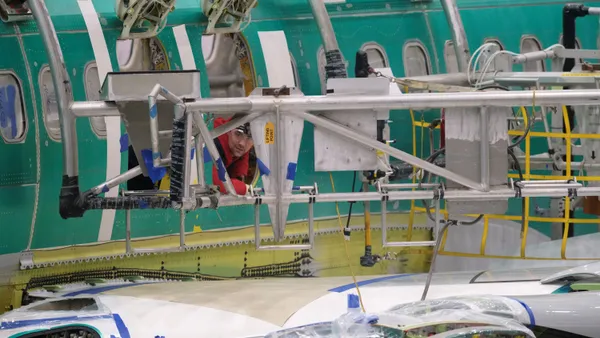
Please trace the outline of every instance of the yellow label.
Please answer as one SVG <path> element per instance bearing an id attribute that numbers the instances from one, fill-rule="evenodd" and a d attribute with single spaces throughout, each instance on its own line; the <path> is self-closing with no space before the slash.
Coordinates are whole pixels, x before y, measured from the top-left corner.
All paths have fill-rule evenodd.
<path id="1" fill-rule="evenodd" d="M 600 73 L 598 72 L 591 72 L 587 73 L 565 73 L 561 74 L 561 76 L 570 77 L 600 77 Z"/>
<path id="2" fill-rule="evenodd" d="M 275 131 L 274 124 L 271 122 L 267 122 L 265 126 L 265 144 L 274 144 L 275 140 Z"/>
<path id="3" fill-rule="evenodd" d="M 194 225 L 193 230 L 194 233 L 201 232 L 202 232 L 201 226 L 197 225 Z"/>

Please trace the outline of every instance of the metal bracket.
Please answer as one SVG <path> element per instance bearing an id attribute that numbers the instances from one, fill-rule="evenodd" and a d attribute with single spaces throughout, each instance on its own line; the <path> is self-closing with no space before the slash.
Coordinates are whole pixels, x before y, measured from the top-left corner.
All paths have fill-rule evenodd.
<path id="1" fill-rule="evenodd" d="M 316 202 L 316 198 L 318 194 L 318 189 L 316 181 L 313 186 L 303 187 L 298 187 L 297 191 L 308 191 L 310 195 L 308 205 L 308 231 L 309 243 L 307 244 L 268 245 L 261 246 L 260 226 L 260 209 L 262 202 L 261 195 L 256 190 L 252 189 L 252 192 L 256 199 L 254 204 L 255 224 L 255 245 L 257 251 L 291 250 L 312 250 L 314 243 L 314 205 Z"/>
<path id="2" fill-rule="evenodd" d="M 23 0 L 0 0 L 0 18 L 3 22 L 7 23 L 21 21 L 26 21 L 32 19 L 32 13 L 28 6 L 27 2 Z"/>

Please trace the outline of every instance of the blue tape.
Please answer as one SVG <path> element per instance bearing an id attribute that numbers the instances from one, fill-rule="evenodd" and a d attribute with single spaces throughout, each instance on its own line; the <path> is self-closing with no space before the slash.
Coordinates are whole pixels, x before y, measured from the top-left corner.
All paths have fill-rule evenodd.
<path id="1" fill-rule="evenodd" d="M 98 315 L 94 316 L 70 316 L 54 318 L 45 318 L 25 320 L 9 321 L 4 321 L 0 323 L 0 330 L 5 330 L 16 329 L 25 327 L 30 326 L 37 326 L 46 324 L 53 325 L 57 325 L 63 322 L 71 322 L 73 321 L 80 322 L 84 320 L 107 319 L 111 319 L 114 317 L 110 315 Z"/>
<path id="2" fill-rule="evenodd" d="M 193 160 L 195 155 L 195 148 L 192 148 L 191 153 L 191 160 Z"/>
<path id="3" fill-rule="evenodd" d="M 102 193 L 105 193 L 109 191 L 109 189 L 107 185 L 104 185 L 101 190 Z"/>
<path id="4" fill-rule="evenodd" d="M 270 173 L 270 169 L 268 168 L 264 162 L 262 162 L 258 157 L 257 159 L 257 163 L 259 172 L 261 176 L 264 175 L 269 176 Z"/>
<path id="5" fill-rule="evenodd" d="M 120 337 L 121 338 L 131 338 L 130 334 L 127 327 L 120 316 L 117 314 L 113 314 L 113 318 L 119 333 Z"/>
<path id="6" fill-rule="evenodd" d="M 13 85 L 9 85 L 5 87 L 0 87 L 0 127 L 4 128 L 8 128 L 10 123 L 11 133 L 11 138 L 14 139 L 17 137 L 17 133 L 16 118 L 15 107 L 16 89 Z"/>
<path id="7" fill-rule="evenodd" d="M 226 169 L 221 158 L 219 158 L 216 163 L 217 164 L 218 178 L 223 182 L 225 181 L 226 173 Z"/>
<path id="8" fill-rule="evenodd" d="M 207 163 L 211 161 L 211 157 L 207 147 L 204 147 L 203 153 L 203 157 L 204 163 Z"/>
<path id="9" fill-rule="evenodd" d="M 295 178 L 296 174 L 297 164 L 292 162 L 291 162 L 289 163 L 288 163 L 286 179 L 293 181 Z"/>
<path id="10" fill-rule="evenodd" d="M 144 200 L 140 200 L 139 205 L 141 210 L 142 209 L 147 209 L 149 207 L 147 202 Z"/>
<path id="11" fill-rule="evenodd" d="M 530 322 L 530 327 L 534 327 L 536 325 L 535 322 L 535 318 L 533 313 L 531 309 L 527 304 L 520 300 L 515 298 L 509 297 L 518 302 L 524 307 L 529 316 Z"/>
<path id="12" fill-rule="evenodd" d="M 151 179 L 153 183 L 155 183 L 163 178 L 166 174 L 166 168 L 162 167 L 157 168 L 153 166 L 152 151 L 149 149 L 143 149 L 141 152 L 143 159 L 148 171 L 148 175 Z"/>
<path id="13" fill-rule="evenodd" d="M 128 150 L 129 146 L 129 140 L 127 132 L 120 137 L 120 152 L 122 153 Z"/>
<path id="14" fill-rule="evenodd" d="M 148 284 L 146 283 L 142 282 L 140 283 L 127 283 L 115 285 L 102 286 L 89 288 L 89 289 L 80 290 L 65 294 L 63 297 L 72 297 L 80 295 L 87 294 L 91 295 L 98 294 L 103 292 L 129 287 L 144 284 Z"/>
<path id="15" fill-rule="evenodd" d="M 155 104 L 151 107 L 150 108 L 150 116 L 152 119 L 156 118 L 157 114 L 157 105 Z"/>
<path id="16" fill-rule="evenodd" d="M 294 191 L 300 190 L 300 186 L 293 186 L 292 189 Z"/>

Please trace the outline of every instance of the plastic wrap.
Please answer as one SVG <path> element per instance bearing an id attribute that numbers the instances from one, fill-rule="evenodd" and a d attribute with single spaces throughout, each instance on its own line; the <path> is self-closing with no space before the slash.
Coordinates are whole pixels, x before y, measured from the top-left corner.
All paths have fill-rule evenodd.
<path id="1" fill-rule="evenodd" d="M 529 315 L 525 308 L 517 301 L 507 297 L 495 296 L 481 296 L 451 297 L 440 299 L 421 301 L 398 305 L 386 311 L 375 314 L 364 314 L 355 303 L 355 295 L 349 295 L 349 301 L 348 312 L 331 322 L 317 323 L 275 332 L 265 336 L 269 338 L 366 337 L 372 338 L 379 337 L 401 337 L 405 338 L 446 337 L 522 337 L 536 338 L 534 334 L 523 323 L 529 323 Z"/>

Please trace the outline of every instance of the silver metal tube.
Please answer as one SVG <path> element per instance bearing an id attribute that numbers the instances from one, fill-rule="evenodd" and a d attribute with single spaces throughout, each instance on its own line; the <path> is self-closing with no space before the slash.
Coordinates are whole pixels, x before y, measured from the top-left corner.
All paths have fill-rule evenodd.
<path id="1" fill-rule="evenodd" d="M 159 138 L 168 138 L 172 137 L 173 131 L 171 130 L 162 130 L 158 132 L 159 136 Z"/>
<path id="2" fill-rule="evenodd" d="M 323 41 L 323 44 L 325 51 L 339 50 L 339 48 L 331 22 L 325 5 L 323 0 L 309 0 L 313 15 Z"/>
<path id="3" fill-rule="evenodd" d="M 327 129 L 353 142 L 368 146 L 384 152 L 405 162 L 428 171 L 439 176 L 441 176 L 475 190 L 482 190 L 482 184 L 448 170 L 414 156 L 383 143 L 360 134 L 353 130 L 336 122 L 303 112 L 292 112 L 293 114 L 310 122 L 314 125 Z"/>
<path id="4" fill-rule="evenodd" d="M 381 188 L 384 188 L 389 190 L 402 189 L 425 188 L 423 189 L 430 188 L 436 188 L 440 186 L 439 184 L 431 183 L 425 183 L 421 184 L 415 183 L 416 184 L 411 183 L 403 184 L 405 183 L 402 183 L 398 184 L 380 184 Z"/>
<path id="5" fill-rule="evenodd" d="M 600 15 L 600 7 L 589 7 L 588 10 L 588 14 L 591 15 Z"/>
<path id="6" fill-rule="evenodd" d="M 36 0 L 27 2 L 35 20 L 45 48 L 56 96 L 61 127 L 61 133 L 63 149 L 63 174 L 71 178 L 78 176 L 78 145 L 75 121 L 75 117 L 69 108 L 73 98 L 72 86 L 54 26 L 44 1 L 40 0 Z"/>
<path id="7" fill-rule="evenodd" d="M 89 190 L 95 195 L 97 195 L 106 192 L 122 183 L 134 178 L 143 173 L 140 166 L 136 166 L 128 171 L 113 178 Z"/>
<path id="8" fill-rule="evenodd" d="M 126 253 L 128 253 L 128 254 L 132 252 L 131 239 L 131 210 L 126 210 Z"/>
<path id="9" fill-rule="evenodd" d="M 459 12 L 458 8 L 454 0 L 441 0 L 441 3 L 452 34 L 453 45 L 454 45 L 459 71 L 464 73 L 467 69 L 470 56 L 470 51 L 466 34 Z"/>
<path id="10" fill-rule="evenodd" d="M 202 187 L 206 186 L 204 170 L 204 165 L 203 140 L 201 135 L 197 135 L 195 138 L 195 145 L 197 172 L 197 177 L 198 185 L 202 186 Z"/>
<path id="11" fill-rule="evenodd" d="M 72 114 L 77 117 L 92 117 L 115 116 L 121 116 L 116 104 L 117 103 L 112 102 L 98 101 L 82 101 L 78 102 L 71 102 L 70 109 Z"/>
<path id="12" fill-rule="evenodd" d="M 156 97 L 150 95 L 148 98 L 150 121 L 150 131 L 152 152 L 153 162 L 154 167 L 159 167 L 161 158 L 159 148 L 158 122 L 157 115 L 157 108 Z M 179 109 L 176 105 L 175 110 Z"/>
<path id="13" fill-rule="evenodd" d="M 123 194 L 125 196 L 153 196 L 162 195 L 167 195 L 171 192 L 168 190 L 160 190 L 140 191 L 133 190 L 131 191 L 124 191 Z"/>
<path id="14" fill-rule="evenodd" d="M 381 216 L 380 214 L 381 219 L 381 223 L 382 243 L 382 247 L 386 247 L 388 246 L 387 239 L 387 201 L 383 200 L 381 202 Z"/>
<path id="15" fill-rule="evenodd" d="M 232 183 L 228 173 L 225 169 L 213 139 L 209 137 L 211 137 L 210 132 L 200 114 L 194 112 L 193 116 L 197 126 L 200 131 L 200 134 L 203 138 L 210 154 L 214 161 L 217 166 L 221 165 L 223 167 L 217 170 L 223 170 L 225 179 L 223 183 L 228 193 L 233 196 L 238 196 Z"/>
<path id="16" fill-rule="evenodd" d="M 281 213 L 282 205 L 283 183 L 281 170 L 283 155 L 283 135 L 280 110 L 277 107 L 276 111 L 275 122 L 275 167 L 273 171 L 273 177 L 275 181 L 275 194 L 277 202 L 276 205 L 276 221 L 272 220 L 274 236 L 276 242 L 283 240 L 285 225 L 286 220 L 282 220 L 282 211 Z"/>
<path id="17" fill-rule="evenodd" d="M 480 168 L 481 184 L 483 188 L 483 191 L 488 191 L 490 188 L 490 175 L 489 162 L 490 158 L 489 151 L 489 139 L 488 135 L 489 131 L 488 120 L 488 111 L 486 106 L 480 108 L 480 131 L 481 135 L 480 146 Z"/>
<path id="18" fill-rule="evenodd" d="M 185 141 L 184 154 L 184 176 L 183 180 L 184 184 L 183 189 L 184 189 L 183 194 L 184 201 L 188 200 L 191 195 L 190 187 L 191 183 L 191 162 L 192 140 L 193 114 L 187 113 L 185 117 L 186 119 Z"/>
<path id="19" fill-rule="evenodd" d="M 254 209 L 254 224 L 255 230 L 255 250 L 259 250 L 261 245 L 260 226 L 260 204 L 255 204 Z"/>
<path id="20" fill-rule="evenodd" d="M 551 50 L 547 51 L 538 51 L 521 54 L 514 56 L 512 56 L 512 62 L 516 64 L 522 64 L 528 62 L 540 61 L 548 59 L 555 57 L 555 52 Z"/>
<path id="21" fill-rule="evenodd" d="M 314 245 L 314 238 L 315 234 L 314 233 L 314 203 L 309 203 L 308 206 L 308 213 L 309 241 L 310 249 L 312 249 Z"/>
<path id="22" fill-rule="evenodd" d="M 282 98 L 254 97 L 219 99 L 205 99 L 192 102 L 186 104 L 190 110 L 209 111 L 215 114 L 228 114 L 234 111 L 239 112 L 258 112 L 273 111 L 277 104 L 283 113 L 290 110 L 301 111 L 319 111 L 365 109 L 389 109 L 394 110 L 411 109 L 427 109 L 461 107 L 480 107 L 484 101 L 487 107 L 502 107 L 525 106 L 530 105 L 533 100 L 533 91 L 487 91 L 440 93 L 419 93 L 396 96 L 313 96 Z M 566 105 L 577 106 L 597 104 L 600 99 L 600 90 L 593 89 L 563 91 L 551 90 L 535 91 L 535 98 L 536 104 L 541 106 Z"/>
<path id="23" fill-rule="evenodd" d="M 180 248 L 183 249 L 186 247 L 185 240 L 185 224 L 186 212 L 184 209 L 180 209 L 180 231 L 179 235 L 180 239 Z"/>
<path id="24" fill-rule="evenodd" d="M 555 188 L 559 188 L 572 189 L 582 187 L 582 184 L 578 183 L 577 184 L 573 183 L 567 183 L 563 184 L 556 184 L 549 186 L 551 185 L 541 184 L 530 184 L 525 186 L 525 188 L 549 188 L 547 187 Z"/>

